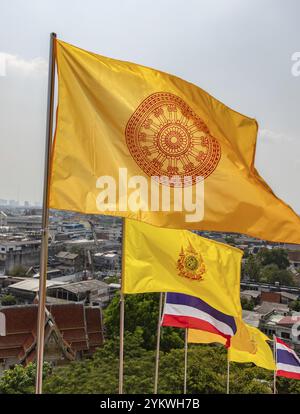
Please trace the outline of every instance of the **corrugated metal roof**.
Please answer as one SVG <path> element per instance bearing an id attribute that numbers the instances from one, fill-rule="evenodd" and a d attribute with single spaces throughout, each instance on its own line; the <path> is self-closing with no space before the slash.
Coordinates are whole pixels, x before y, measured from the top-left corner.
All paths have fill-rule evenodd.
<path id="1" fill-rule="evenodd" d="M 60 258 L 73 260 L 77 258 L 78 256 L 78 254 L 65 251 L 61 251 L 55 256 L 59 258 Z"/>
<path id="2" fill-rule="evenodd" d="M 78 282 L 66 284 L 65 283 L 62 287 L 63 289 L 76 294 L 78 293 L 96 290 L 107 289 L 109 288 L 108 284 L 105 283 L 95 279 L 91 279 L 93 280 L 89 280 Z"/>
<path id="3" fill-rule="evenodd" d="M 21 281 L 16 283 L 9 286 L 9 290 L 11 288 L 16 289 L 29 291 L 36 292 L 39 290 L 39 279 L 35 279 L 31 278 L 30 279 Z M 66 283 L 64 282 L 49 280 L 47 280 L 46 284 L 47 288 L 56 286 L 63 285 Z"/>
<path id="4" fill-rule="evenodd" d="M 300 296 L 299 295 L 295 294 L 293 294 L 286 292 L 281 292 L 281 296 L 292 300 L 298 300 L 296 299 Z"/>

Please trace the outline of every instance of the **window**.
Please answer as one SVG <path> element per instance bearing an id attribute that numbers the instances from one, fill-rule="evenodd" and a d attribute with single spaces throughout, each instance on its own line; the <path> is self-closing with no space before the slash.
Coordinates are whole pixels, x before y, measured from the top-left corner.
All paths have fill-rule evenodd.
<path id="1" fill-rule="evenodd" d="M 290 339 L 290 334 L 286 332 L 282 332 L 281 335 L 282 338 L 285 339 Z"/>

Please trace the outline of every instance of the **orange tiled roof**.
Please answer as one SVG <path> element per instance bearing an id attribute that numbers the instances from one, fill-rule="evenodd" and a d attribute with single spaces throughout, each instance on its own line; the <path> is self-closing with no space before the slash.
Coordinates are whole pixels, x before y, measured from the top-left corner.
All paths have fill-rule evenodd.
<path id="1" fill-rule="evenodd" d="M 72 304 L 55 304 L 47 306 L 48 311 L 47 313 L 45 339 L 54 325 L 55 334 L 60 337 L 60 343 L 67 354 L 79 351 L 88 351 L 93 352 L 95 348 L 101 346 L 103 341 L 102 328 L 101 313 L 99 308 L 86 308 L 81 304 Z M 13 306 L 0 308 L 0 311 L 5 314 L 6 320 L 6 336 L 0 336 L 0 358 L 16 358 L 21 362 L 27 363 L 35 358 L 37 318 L 37 305 L 31 305 Z M 54 324 L 51 329 L 49 323 L 50 318 Z"/>

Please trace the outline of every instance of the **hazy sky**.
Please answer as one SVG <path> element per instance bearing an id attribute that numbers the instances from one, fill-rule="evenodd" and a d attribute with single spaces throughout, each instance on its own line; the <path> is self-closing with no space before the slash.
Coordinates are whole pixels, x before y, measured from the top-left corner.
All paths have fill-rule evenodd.
<path id="1" fill-rule="evenodd" d="M 293 52 L 300 52 L 300 0 L 74 0 L 1 0 L 0 11 L 0 198 L 41 201 L 44 151 L 49 33 L 54 30 L 61 39 L 97 53 L 142 64 L 172 73 L 198 85 L 234 109 L 258 120 L 260 130 L 257 148 L 256 167 L 276 193 L 300 213 L 300 78 L 291 74 Z"/>

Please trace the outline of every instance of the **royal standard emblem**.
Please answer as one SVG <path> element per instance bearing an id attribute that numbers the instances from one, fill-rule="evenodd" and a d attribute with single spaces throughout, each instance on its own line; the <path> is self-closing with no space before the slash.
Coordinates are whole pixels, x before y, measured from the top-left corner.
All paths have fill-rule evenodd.
<path id="1" fill-rule="evenodd" d="M 256 354 L 258 349 L 256 340 L 255 339 L 254 335 L 251 335 L 251 339 L 250 340 L 253 347 L 253 349 L 251 353 L 254 354 Z"/>
<path id="2" fill-rule="evenodd" d="M 203 121 L 181 97 L 165 92 L 157 92 L 147 97 L 138 107 L 132 115 L 127 124 L 125 132 L 126 142 L 132 156 L 141 169 L 149 176 L 153 177 L 158 176 L 170 178 L 176 176 L 180 178 L 177 183 L 161 182 L 170 186 L 184 186 L 184 177 L 191 177 L 191 185 L 195 184 L 199 179 L 208 177 L 215 169 L 220 161 L 221 153 L 221 147 L 217 139 L 212 136 L 207 126 Z"/>
<path id="3" fill-rule="evenodd" d="M 200 253 L 195 250 L 190 243 L 186 249 L 181 248 L 181 251 L 177 263 L 177 267 L 179 276 L 185 277 L 194 280 L 199 280 L 197 281 L 203 280 L 203 275 L 205 274 L 206 268 L 202 257 Z"/>

